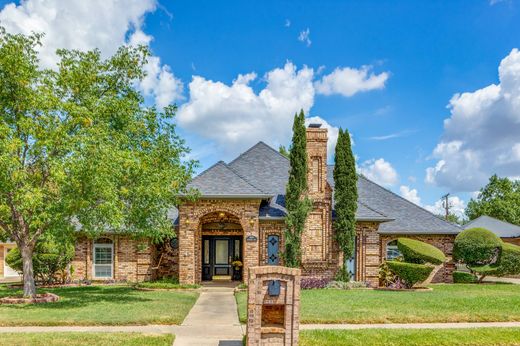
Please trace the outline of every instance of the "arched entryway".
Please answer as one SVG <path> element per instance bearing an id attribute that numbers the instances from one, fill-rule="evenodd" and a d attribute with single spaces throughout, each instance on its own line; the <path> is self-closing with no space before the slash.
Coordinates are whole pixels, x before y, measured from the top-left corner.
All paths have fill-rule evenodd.
<path id="1" fill-rule="evenodd" d="M 199 235 L 198 239 L 200 243 L 200 254 L 199 258 L 200 278 L 203 281 L 218 280 L 242 280 L 242 273 L 244 258 L 244 233 L 243 228 L 238 217 L 226 211 L 216 211 L 207 214 L 200 218 L 198 230 Z"/>

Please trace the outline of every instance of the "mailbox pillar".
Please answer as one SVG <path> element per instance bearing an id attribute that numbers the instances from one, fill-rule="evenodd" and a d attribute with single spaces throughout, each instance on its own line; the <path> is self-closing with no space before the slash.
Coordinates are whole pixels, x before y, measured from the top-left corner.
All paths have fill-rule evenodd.
<path id="1" fill-rule="evenodd" d="M 248 306 L 247 339 L 247 346 L 268 345 L 298 345 L 301 270 L 296 268 L 290 268 L 278 266 L 261 266 L 249 268 L 248 287 Z"/>

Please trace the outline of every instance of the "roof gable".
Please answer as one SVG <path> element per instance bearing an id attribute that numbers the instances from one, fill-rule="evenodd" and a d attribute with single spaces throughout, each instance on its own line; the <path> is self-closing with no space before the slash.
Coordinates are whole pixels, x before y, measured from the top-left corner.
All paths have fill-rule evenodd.
<path id="1" fill-rule="evenodd" d="M 266 193 L 275 194 L 285 193 L 286 185 L 288 181 L 290 164 L 287 158 L 271 147 L 263 142 L 258 143 L 229 163 L 228 167 L 246 180 Z"/>

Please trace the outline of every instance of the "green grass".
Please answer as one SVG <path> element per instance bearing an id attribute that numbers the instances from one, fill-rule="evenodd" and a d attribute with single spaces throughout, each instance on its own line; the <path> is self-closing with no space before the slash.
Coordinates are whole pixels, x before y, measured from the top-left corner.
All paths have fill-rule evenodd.
<path id="1" fill-rule="evenodd" d="M 55 303 L 15 305 L 0 305 L 0 326 L 10 326 L 36 325 L 43 326 L 68 325 L 135 325 L 158 324 L 180 324 L 196 301 L 199 293 L 191 291 L 140 291 L 127 286 L 88 286 L 84 287 L 73 287 L 50 289 L 42 289 L 38 292 L 51 292 L 60 296 L 60 300 Z M 21 293 L 21 291 L 8 289 L 4 286 L 0 286 L 0 297 L 8 296 Z"/>
<path id="2" fill-rule="evenodd" d="M 327 346 L 420 346 L 492 346 L 520 345 L 520 328 L 480 328 L 478 329 L 391 329 L 337 330 L 310 330 L 300 332 L 300 346 L 307 346 L 314 345 Z"/>
<path id="3" fill-rule="evenodd" d="M 141 288 L 160 289 L 196 289 L 201 287 L 200 285 L 194 284 L 179 284 L 177 280 L 167 279 L 161 279 L 161 280 L 141 282 L 137 284 L 137 287 Z"/>
<path id="4" fill-rule="evenodd" d="M 498 321 L 520 321 L 520 285 L 488 284 L 483 285 L 463 284 L 439 284 L 431 286 L 434 291 L 418 292 L 398 292 L 367 290 L 302 290 L 301 301 L 301 313 L 300 318 L 302 323 L 411 323 L 444 322 L 475 322 Z M 237 297 L 240 321 L 246 323 L 246 292 L 238 292 Z"/>
<path id="5" fill-rule="evenodd" d="M 122 345 L 137 346 L 145 345 L 154 346 L 171 346 L 175 337 L 171 334 L 151 334 L 129 333 L 81 333 L 77 332 L 57 333 L 52 333 L 6 333 L 0 335 L 1 344 L 5 345 L 30 346 L 36 345 L 51 346 L 67 346 L 71 345 L 84 346 L 103 346 L 107 345 L 116 346 Z"/>

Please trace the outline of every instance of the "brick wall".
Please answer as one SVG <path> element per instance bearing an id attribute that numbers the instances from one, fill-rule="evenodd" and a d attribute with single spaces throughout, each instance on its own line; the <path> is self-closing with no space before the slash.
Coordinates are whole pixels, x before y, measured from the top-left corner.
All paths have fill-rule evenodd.
<path id="1" fill-rule="evenodd" d="M 451 259 L 453 251 L 453 246 L 455 238 L 455 235 L 415 235 L 411 236 L 407 235 L 397 235 L 397 236 L 381 235 L 381 258 L 386 258 L 386 245 L 387 243 L 400 237 L 404 237 L 414 239 L 428 243 L 440 249 L 447 256 L 449 260 L 439 272 L 435 276 L 433 280 L 434 283 L 444 282 L 449 283 L 453 282 L 452 274 L 455 269 L 455 265 Z"/>
<path id="2" fill-rule="evenodd" d="M 152 278 L 152 266 L 154 247 L 146 240 L 137 240 L 127 236 L 118 236 L 111 235 L 102 237 L 112 240 L 114 249 L 113 258 L 113 280 L 120 281 L 132 281 L 132 282 L 148 280 Z M 92 270 L 93 266 L 92 257 L 94 240 L 86 237 L 79 237 L 76 242 L 75 251 L 75 255 L 72 264 L 74 271 L 72 278 L 76 280 L 86 279 L 90 280 L 94 279 Z"/>
<path id="3" fill-rule="evenodd" d="M 260 239 L 258 214 L 260 199 L 226 200 L 228 199 L 202 199 L 195 202 L 187 202 L 182 204 L 179 208 L 179 231 L 178 235 L 179 241 L 179 279 L 181 283 L 191 284 L 201 282 L 201 272 L 202 226 L 201 219 L 206 215 L 218 212 L 223 212 L 237 219 L 242 229 L 243 241 L 243 272 L 247 273 L 248 268 L 259 264 L 259 237 Z M 256 237 L 258 241 L 250 242 L 245 241 L 248 236 Z"/>
<path id="4" fill-rule="evenodd" d="M 268 246 L 267 241 L 269 235 L 277 235 L 279 238 L 279 248 L 280 254 L 283 250 L 285 245 L 284 241 L 284 237 L 285 223 L 283 220 L 271 221 L 267 221 L 261 220 L 259 224 L 260 229 L 259 238 L 260 249 L 259 250 L 260 261 L 260 265 L 267 265 L 267 250 Z M 280 258 L 280 265 L 283 265 L 283 260 L 284 259 Z"/>

